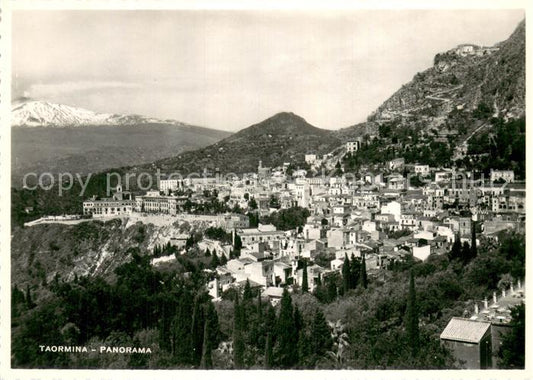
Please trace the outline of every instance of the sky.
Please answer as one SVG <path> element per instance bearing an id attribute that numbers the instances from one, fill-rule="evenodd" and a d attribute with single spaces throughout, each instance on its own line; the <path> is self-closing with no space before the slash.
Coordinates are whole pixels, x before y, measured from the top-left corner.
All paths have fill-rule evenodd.
<path id="1" fill-rule="evenodd" d="M 418 72 L 431 67 L 435 55 L 463 43 L 490 45 L 506 39 L 525 16 L 522 10 L 443 10 L 243 11 L 108 11 L 18 11 L 12 14 L 12 98 L 27 96 L 33 99 L 66 104 L 106 113 L 138 114 L 231 131 L 236 131 L 261 121 L 281 111 L 294 112 L 319 128 L 334 129 L 347 127 L 366 120 L 368 115 Z"/>

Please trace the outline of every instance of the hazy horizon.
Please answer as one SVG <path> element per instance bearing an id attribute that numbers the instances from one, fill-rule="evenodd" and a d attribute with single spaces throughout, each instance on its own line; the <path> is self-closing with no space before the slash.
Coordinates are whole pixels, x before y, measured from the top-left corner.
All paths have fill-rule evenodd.
<path id="1" fill-rule="evenodd" d="M 34 99 L 70 105 L 104 113 L 138 114 L 164 119 L 173 119 L 189 124 L 235 132 L 283 111 L 296 113 L 316 127 L 328 129 L 344 128 L 361 122 L 382 103 L 418 72 L 431 67 L 435 54 L 465 43 L 489 46 L 508 38 L 525 15 L 523 10 L 408 10 L 280 11 L 63 11 L 13 11 L 12 97 L 28 96 Z"/>

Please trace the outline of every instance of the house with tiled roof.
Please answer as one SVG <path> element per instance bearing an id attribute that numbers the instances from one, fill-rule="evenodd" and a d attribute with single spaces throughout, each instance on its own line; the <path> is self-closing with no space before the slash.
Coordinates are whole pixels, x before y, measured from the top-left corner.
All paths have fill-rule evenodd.
<path id="1" fill-rule="evenodd" d="M 441 341 L 453 354 L 459 361 L 460 367 L 470 369 L 486 369 L 492 367 L 491 326 L 489 322 L 480 321 L 456 317 L 453 317 L 440 335 Z"/>

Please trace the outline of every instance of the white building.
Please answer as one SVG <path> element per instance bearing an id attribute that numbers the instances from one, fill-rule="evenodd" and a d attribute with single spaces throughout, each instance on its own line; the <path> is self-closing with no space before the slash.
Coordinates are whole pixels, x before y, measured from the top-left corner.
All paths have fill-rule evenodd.
<path id="1" fill-rule="evenodd" d="M 418 175 L 425 176 L 430 174 L 430 169 L 429 165 L 415 165 L 414 169 L 416 174 Z"/>
<path id="2" fill-rule="evenodd" d="M 175 191 L 183 187 L 183 183 L 182 180 L 176 179 L 160 179 L 159 182 L 159 190 L 163 192 Z"/>
<path id="3" fill-rule="evenodd" d="M 99 199 L 95 196 L 88 200 L 83 202 L 83 211 L 84 215 L 91 215 L 94 217 L 101 217 L 125 215 L 129 215 L 134 211 L 135 203 L 130 192 L 122 192 L 122 186 L 118 185 L 116 191 L 111 198 L 105 198 Z"/>
<path id="4" fill-rule="evenodd" d="M 346 143 L 346 151 L 350 153 L 352 153 L 358 151 L 360 147 L 360 142 L 358 141 L 350 141 Z"/>
<path id="5" fill-rule="evenodd" d="M 490 172 L 490 181 L 493 182 L 499 180 L 503 180 L 506 182 L 514 182 L 515 178 L 514 173 L 514 171 L 510 170 L 495 170 L 491 169 Z"/>
<path id="6" fill-rule="evenodd" d="M 315 154 L 306 154 L 305 157 L 305 162 L 312 165 L 313 164 L 317 161 L 317 155 Z"/>
<path id="7" fill-rule="evenodd" d="M 424 245 L 426 246 L 417 247 L 413 247 L 413 256 L 422 261 L 425 261 L 430 255 L 431 254 L 431 250 L 430 245 Z"/>
<path id="8" fill-rule="evenodd" d="M 381 214 L 389 214 L 393 215 L 396 221 L 400 221 L 400 216 L 402 212 L 401 205 L 399 202 L 393 201 L 388 203 L 381 206 Z"/>

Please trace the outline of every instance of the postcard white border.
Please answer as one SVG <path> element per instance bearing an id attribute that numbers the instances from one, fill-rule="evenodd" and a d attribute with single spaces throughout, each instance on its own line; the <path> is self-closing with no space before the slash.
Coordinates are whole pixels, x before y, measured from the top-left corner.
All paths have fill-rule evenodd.
<path id="1" fill-rule="evenodd" d="M 332 0 L 328 1 L 310 0 L 232 0 L 182 0 L 168 1 L 162 0 L 114 1 L 65 0 L 35 1 L 1 0 L 0 47 L 0 215 L 0 379 L 129 379 L 133 378 L 160 379 L 164 378 L 195 379 L 213 378 L 230 379 L 255 377 L 263 379 L 275 377 L 281 379 L 299 377 L 313 379 L 335 378 L 339 379 L 425 379 L 429 378 L 444 379 L 518 379 L 533 378 L 532 320 L 529 306 L 527 310 L 526 371 L 487 370 L 409 371 L 251 371 L 117 370 L 26 370 L 10 368 L 10 226 L 10 136 L 11 46 L 11 11 L 16 10 L 44 9 L 51 10 L 69 9 L 86 10 L 94 9 L 109 10 L 135 9 L 242 10 L 304 10 L 409 9 L 524 9 L 526 13 L 526 77 L 528 90 L 531 80 L 530 76 L 532 61 L 530 56 L 532 42 L 530 29 L 527 24 L 531 11 L 530 2 L 519 0 L 474 0 L 424 1 L 420 0 L 350 1 Z M 527 221 L 526 250 L 526 273 L 532 273 L 532 235 Z M 526 200 L 527 209 L 533 209 L 533 200 L 528 190 Z M 526 110 L 530 109 L 532 94 L 526 89 Z M 527 147 L 533 147 L 533 133 L 526 133 Z M 527 176 L 532 179 L 533 171 L 531 165 L 527 165 Z M 532 162 L 532 149 L 527 149 L 527 162 Z M 526 280 L 526 288 L 532 289 L 530 275 Z"/>

